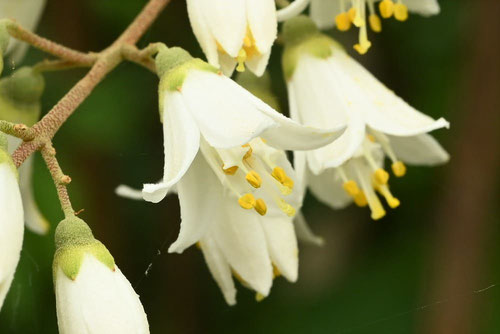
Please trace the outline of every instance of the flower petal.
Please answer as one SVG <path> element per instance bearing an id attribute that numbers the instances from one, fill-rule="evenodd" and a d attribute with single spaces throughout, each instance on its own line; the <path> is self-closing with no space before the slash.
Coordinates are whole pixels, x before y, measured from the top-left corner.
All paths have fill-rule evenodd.
<path id="1" fill-rule="evenodd" d="M 273 0 L 246 0 L 246 5 L 248 25 L 256 44 L 257 48 L 260 54 L 270 53 L 273 44 L 277 36 L 277 27 L 276 6 Z"/>
<path id="2" fill-rule="evenodd" d="M 255 75 L 259 77 L 263 75 L 266 69 L 270 57 L 271 51 L 270 51 L 258 56 L 254 56 L 254 57 L 246 61 L 245 63 L 250 71 L 252 71 Z"/>
<path id="3" fill-rule="evenodd" d="M 212 34 L 211 34 L 203 13 L 203 10 L 199 0 L 187 0 L 187 7 L 189 19 L 194 33 L 201 47 L 207 58 L 208 62 L 214 66 L 218 67 L 220 66 L 216 40 Z"/>
<path id="4" fill-rule="evenodd" d="M 272 267 L 267 247 L 266 237 L 262 228 L 259 223 L 259 217 L 255 212 L 242 209 L 237 203 L 237 198 L 225 197 L 225 203 L 223 208 L 219 208 L 219 210 L 224 210 L 225 218 L 217 221 L 212 228 L 213 235 L 220 249 L 231 266 L 246 283 L 255 290 L 265 296 L 268 296 L 272 283 Z"/>
<path id="5" fill-rule="evenodd" d="M 229 148 L 246 144 L 250 140 L 258 136 L 268 128 L 276 126 L 275 122 L 269 117 L 260 112 L 248 98 L 251 94 L 225 76 L 198 70 L 192 70 L 183 85 L 182 94 L 185 102 L 198 125 L 201 132 L 208 143 L 217 148 Z"/>
<path id="6" fill-rule="evenodd" d="M 448 122 L 442 118 L 435 120 L 428 116 L 419 112 L 402 100 L 380 82 L 376 78 L 353 59 L 348 56 L 344 51 L 339 50 L 335 50 L 333 61 L 343 68 L 353 78 L 357 78 L 357 83 L 373 107 L 362 110 L 365 122 L 373 128 L 387 134 L 397 136 L 412 136 L 449 126 Z"/>
<path id="7" fill-rule="evenodd" d="M 340 1 L 324 0 L 312 0 L 310 7 L 310 15 L 312 19 L 318 27 L 320 29 L 327 29 L 332 28 L 335 24 L 335 17 L 341 12 Z"/>
<path id="8" fill-rule="evenodd" d="M 167 195 L 169 188 L 176 184 L 186 172 L 194 159 L 199 149 L 200 133 L 198 128 L 191 115 L 184 104 L 182 96 L 179 92 L 169 92 L 164 96 L 163 124 L 164 144 L 165 160 L 163 180 L 157 184 L 145 184 L 143 190 L 143 195 L 145 200 L 156 203 L 160 201 Z"/>
<path id="9" fill-rule="evenodd" d="M 450 159 L 449 155 L 438 142 L 438 141 L 428 134 L 422 134 L 416 136 L 406 137 L 388 136 L 391 145 L 397 157 L 408 164 L 432 166 L 445 163 Z"/>
<path id="10" fill-rule="evenodd" d="M 343 182 L 335 169 L 328 169 L 319 175 L 309 174 L 308 177 L 308 184 L 311 191 L 320 201 L 334 209 L 338 209 L 343 208 L 352 203 L 352 198 L 342 189 Z"/>
<path id="11" fill-rule="evenodd" d="M 226 259 L 211 236 L 205 236 L 200 241 L 201 249 L 208 267 L 212 275 L 222 292 L 226 302 L 231 306 L 236 304 L 236 290 L 232 276 L 231 269 Z"/>
<path id="12" fill-rule="evenodd" d="M 219 56 L 220 68 L 224 75 L 228 77 L 231 77 L 234 71 L 237 64 L 237 60 L 234 58 L 223 52 L 218 51 Z"/>
<path id="13" fill-rule="evenodd" d="M 268 250 L 271 260 L 283 276 L 292 282 L 296 282 L 298 275 L 298 249 L 294 226 L 291 219 L 287 217 L 267 217 L 267 216 L 260 219 L 264 231 L 267 239 Z"/>
<path id="14" fill-rule="evenodd" d="M 294 223 L 295 231 L 299 241 L 301 241 L 319 246 L 322 246 L 324 243 L 324 239 L 321 237 L 314 234 L 310 228 L 302 212 L 299 212 L 294 219 Z"/>
<path id="15" fill-rule="evenodd" d="M 404 4 L 408 7 L 409 11 L 425 16 L 437 15 L 440 11 L 440 7 L 438 1 L 436 0 L 404 0 Z"/>
<path id="16" fill-rule="evenodd" d="M 205 234 L 211 225 L 224 218 L 221 208 L 224 205 L 222 197 L 223 189 L 219 181 L 204 158 L 200 151 L 187 172 L 177 186 L 178 193 L 181 211 L 181 225 L 179 235 L 177 239 L 169 248 L 169 252 L 181 253 L 187 248 L 199 241 Z"/>
<path id="17" fill-rule="evenodd" d="M 211 33 L 222 48 L 227 53 L 232 57 L 236 57 L 243 44 L 244 39 L 247 27 L 246 8 L 246 0 L 197 0 L 196 2 L 202 15 L 204 16 L 206 24 Z"/>

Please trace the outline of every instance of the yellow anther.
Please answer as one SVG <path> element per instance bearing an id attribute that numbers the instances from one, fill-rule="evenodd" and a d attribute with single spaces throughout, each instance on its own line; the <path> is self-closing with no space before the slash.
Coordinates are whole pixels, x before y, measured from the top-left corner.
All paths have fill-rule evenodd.
<path id="1" fill-rule="evenodd" d="M 262 295 L 262 294 L 258 292 L 257 291 L 256 296 L 255 298 L 257 302 L 260 302 L 266 298 L 266 296 Z"/>
<path id="2" fill-rule="evenodd" d="M 360 190 L 357 184 L 354 180 L 349 180 L 343 184 L 343 188 L 349 195 L 353 197 L 357 196 L 360 192 Z"/>
<path id="3" fill-rule="evenodd" d="M 202 246 L 201 241 L 200 243 L 199 241 L 195 244 L 197 248 L 201 250 L 202 248 Z"/>
<path id="4" fill-rule="evenodd" d="M 281 211 L 282 210 L 287 216 L 291 217 L 295 216 L 296 212 L 296 209 L 284 200 L 283 199 L 279 199 L 278 201 L 278 205 Z"/>
<path id="5" fill-rule="evenodd" d="M 234 166 L 224 169 L 223 167 L 223 172 L 228 175 L 234 175 L 238 170 L 238 166 Z"/>
<path id="6" fill-rule="evenodd" d="M 354 199 L 355 204 L 359 207 L 366 207 L 368 204 L 367 198 L 366 197 L 364 193 L 365 192 L 359 191 L 358 194 L 357 194 L 353 197 Z"/>
<path id="7" fill-rule="evenodd" d="M 393 15 L 394 11 L 394 4 L 392 0 L 384 0 L 379 3 L 379 9 L 382 17 L 386 19 L 391 17 Z"/>
<path id="8" fill-rule="evenodd" d="M 370 140 L 372 142 L 376 142 L 376 140 L 374 136 L 370 134 L 366 134 L 368 135 L 366 136 L 368 140 Z"/>
<path id="9" fill-rule="evenodd" d="M 389 206 L 394 209 L 395 208 L 396 208 L 400 205 L 400 201 L 392 195 L 387 185 L 381 185 L 383 186 L 378 186 L 376 190 L 385 198 Z"/>
<path id="10" fill-rule="evenodd" d="M 406 173 L 406 167 L 404 163 L 400 161 L 396 161 L 398 162 L 393 163 L 391 167 L 393 172 L 396 177 L 403 177 Z"/>
<path id="11" fill-rule="evenodd" d="M 351 20 L 348 13 L 344 12 L 339 14 L 335 17 L 336 26 L 338 30 L 343 31 L 347 31 L 350 29 L 351 25 Z"/>
<path id="12" fill-rule="evenodd" d="M 275 278 L 281 276 L 281 272 L 280 271 L 276 266 L 276 265 L 273 264 L 273 278 Z"/>
<path id="13" fill-rule="evenodd" d="M 239 205 L 243 208 L 248 210 L 253 208 L 254 207 L 256 202 L 255 198 L 252 194 L 248 193 L 240 197 L 238 200 Z"/>
<path id="14" fill-rule="evenodd" d="M 244 62 L 245 62 L 247 58 L 247 54 L 245 50 L 242 48 L 239 52 L 237 58 L 238 65 L 235 69 L 239 72 L 243 72 L 245 71 L 245 67 Z"/>
<path id="15" fill-rule="evenodd" d="M 356 17 L 356 9 L 353 7 L 349 9 L 347 13 L 349 18 L 352 21 L 350 22 L 354 22 L 354 21 Z"/>
<path id="16" fill-rule="evenodd" d="M 246 48 L 248 48 L 252 46 L 252 41 L 248 34 L 244 37 L 243 43 Z"/>
<path id="17" fill-rule="evenodd" d="M 264 200 L 262 199 L 257 199 L 254 207 L 255 211 L 256 211 L 262 216 L 264 216 L 267 212 L 267 206 Z"/>
<path id="18" fill-rule="evenodd" d="M 375 182 L 380 185 L 384 185 L 387 184 L 389 179 L 389 175 L 386 171 L 381 168 L 377 169 L 373 174 Z"/>
<path id="19" fill-rule="evenodd" d="M 354 45 L 354 49 L 360 54 L 362 55 L 366 54 L 369 49 L 371 46 L 371 42 L 367 40 L 363 42 L 361 42 L 359 43 Z"/>
<path id="20" fill-rule="evenodd" d="M 255 171 L 252 170 L 246 174 L 246 180 L 252 187 L 256 188 L 260 188 L 262 184 L 262 179 L 260 175 Z"/>
<path id="21" fill-rule="evenodd" d="M 249 144 L 246 144 L 241 147 L 248 147 L 248 150 L 243 157 L 243 160 L 246 160 L 252 156 L 253 150 Z"/>
<path id="22" fill-rule="evenodd" d="M 279 167 L 275 167 L 271 175 L 279 182 L 285 187 L 290 189 L 290 193 L 294 186 L 294 182 L 286 173 L 283 168 Z"/>
<path id="23" fill-rule="evenodd" d="M 378 220 L 382 218 L 386 215 L 386 211 L 381 207 L 374 209 L 373 211 L 372 209 L 371 218 L 374 220 Z"/>
<path id="24" fill-rule="evenodd" d="M 399 2 L 400 3 L 398 3 L 394 5 L 394 14 L 395 18 L 399 21 L 406 21 L 408 18 L 408 10 L 407 6 Z"/>
<path id="25" fill-rule="evenodd" d="M 370 26 L 373 31 L 378 33 L 382 31 L 382 24 L 380 18 L 375 14 L 371 14 L 369 17 L 369 22 Z"/>

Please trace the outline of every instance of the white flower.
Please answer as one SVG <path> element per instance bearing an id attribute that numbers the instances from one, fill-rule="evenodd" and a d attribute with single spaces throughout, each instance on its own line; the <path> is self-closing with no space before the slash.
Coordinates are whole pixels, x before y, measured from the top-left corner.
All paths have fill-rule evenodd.
<path id="1" fill-rule="evenodd" d="M 72 217 L 61 222 L 56 231 L 56 242 L 57 250 L 53 266 L 59 334 L 105 334 L 112 333 L 135 334 L 149 334 L 149 327 L 146 315 L 138 296 L 133 289 L 131 285 L 115 264 L 112 257 L 104 246 L 98 241 L 94 239 L 90 230 L 84 222 L 76 217 Z"/>
<path id="2" fill-rule="evenodd" d="M 157 184 L 146 184 L 143 189 L 144 199 L 157 203 L 165 197 L 169 189 L 179 181 L 190 166 L 198 151 L 201 136 L 214 148 L 223 149 L 239 147 L 260 136 L 271 146 L 281 149 L 291 149 L 300 150 L 320 147 L 334 140 L 341 134 L 345 127 L 341 125 L 332 129 L 324 130 L 300 125 L 277 112 L 230 79 L 218 73 L 216 69 L 198 59 L 192 59 L 183 49 L 173 48 L 157 55 L 157 66 L 160 70 L 160 109 L 162 113 L 164 136 L 165 162 L 163 180 Z M 166 66 L 169 70 L 161 70 Z"/>
<path id="3" fill-rule="evenodd" d="M 35 29 L 45 6 L 45 0 L 0 0 L 0 18 L 10 18 L 15 20 L 26 29 L 32 31 Z M 28 45 L 13 38 L 11 38 L 6 54 L 10 54 L 13 61 L 20 61 L 27 49 Z"/>
<path id="4" fill-rule="evenodd" d="M 33 180 L 33 171 L 34 155 L 32 155 L 18 168 L 19 176 L 19 182 L 24 210 L 24 217 L 26 226 L 32 231 L 38 234 L 46 234 L 50 227 L 48 222 L 39 209 L 35 199 L 32 178 Z M 22 141 L 16 137 L 8 136 L 9 146 L 11 153 L 20 145 Z"/>
<path id="5" fill-rule="evenodd" d="M 359 204 L 368 204 L 372 210 L 372 217 L 376 219 L 381 218 L 384 214 L 375 195 L 375 189 L 386 198 L 390 206 L 395 207 L 399 204 L 394 200 L 388 189 L 389 174 L 383 168 L 381 151 L 392 161 L 392 170 L 397 177 L 402 177 L 406 171 L 405 162 L 418 165 L 433 165 L 446 162 L 449 157 L 439 144 L 427 133 L 437 129 L 450 126 L 445 119 L 435 120 L 415 110 L 383 85 L 358 63 L 350 57 L 337 43 L 325 36 L 315 32 L 311 21 L 304 17 L 299 17 L 287 22 L 284 33 L 296 31 L 292 25 L 304 25 L 308 33 L 302 34 L 298 40 L 289 35 L 287 39 L 294 42 L 286 45 L 283 62 L 287 80 L 291 113 L 292 118 L 307 125 L 316 126 L 334 127 L 339 124 L 347 124 L 347 128 L 337 141 L 316 150 L 296 154 L 296 158 L 300 165 L 306 163 L 313 176 L 307 178 L 308 184 L 318 196 L 334 207 L 342 206 L 348 198 L 339 195 L 339 187 L 331 184 L 341 182 L 347 193 Z M 370 141 L 376 142 L 377 146 L 370 145 Z M 366 197 L 366 201 L 362 201 L 362 196 Z"/>
<path id="6" fill-rule="evenodd" d="M 221 68 L 225 75 L 230 76 L 238 64 L 237 71 L 243 71 L 246 65 L 251 71 L 260 76 L 266 68 L 274 41 L 277 36 L 277 22 L 275 0 L 187 0 L 188 15 L 195 35 L 210 64 Z"/>
<path id="7" fill-rule="evenodd" d="M 381 21 L 375 10 L 375 3 L 378 2 L 380 14 L 384 18 L 389 18 L 393 16 L 400 21 L 405 21 L 408 17 L 408 11 L 414 12 L 426 16 L 439 14 L 440 8 L 437 0 L 384 0 L 379 2 L 378 0 L 312 0 L 310 10 L 311 17 L 320 29 L 327 29 L 336 25 L 339 30 L 346 31 L 353 25 L 360 28 L 359 35 L 359 43 L 354 46 L 357 51 L 362 54 L 366 53 L 371 45 L 367 35 L 367 25 L 369 24 L 371 28 L 374 32 L 380 32 L 382 29 Z M 366 7 L 368 7 L 369 15 L 366 15 Z"/>
<path id="8" fill-rule="evenodd" d="M 0 147 L 0 310 L 10 287 L 16 270 L 22 247 L 24 230 L 23 217 L 23 210 L 21 196 L 17 179 L 17 173 L 13 164 L 5 150 Z"/>
<path id="9" fill-rule="evenodd" d="M 196 242 L 201 249 L 212 275 L 221 289 L 228 304 L 232 305 L 236 303 L 236 292 L 232 276 L 236 277 L 246 286 L 256 291 L 259 297 L 266 297 L 269 293 L 274 277 L 280 274 L 290 281 L 295 283 L 298 273 L 298 250 L 292 219 L 301 204 L 300 194 L 294 190 L 295 174 L 284 152 L 269 147 L 260 138 L 256 138 L 243 147 L 228 149 L 215 149 L 202 139 L 201 151 L 195 159 L 189 170 L 177 185 L 182 217 L 181 229 L 177 241 L 170 246 L 169 252 L 181 253 Z"/>

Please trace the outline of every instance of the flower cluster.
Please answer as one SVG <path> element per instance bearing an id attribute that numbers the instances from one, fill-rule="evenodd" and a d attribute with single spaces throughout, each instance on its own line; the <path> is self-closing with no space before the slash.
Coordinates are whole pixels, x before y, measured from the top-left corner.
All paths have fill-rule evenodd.
<path id="1" fill-rule="evenodd" d="M 140 191 L 121 185 L 116 191 L 121 196 L 158 203 L 170 193 L 178 194 L 181 210 L 180 233 L 169 249 L 169 253 L 180 253 L 195 244 L 200 250 L 228 305 L 236 304 L 235 278 L 244 286 L 256 292 L 257 301 L 268 296 L 275 278 L 281 275 L 292 283 L 298 279 L 299 254 L 297 238 L 321 245 L 322 239 L 313 234 L 300 211 L 307 187 L 320 200 L 336 210 L 352 203 L 370 209 L 372 220 L 386 216 L 383 199 L 391 209 L 401 204 L 388 187 L 392 175 L 399 179 L 407 173 L 406 164 L 431 166 L 447 162 L 450 156 L 428 132 L 450 126 L 443 118 L 436 120 L 416 110 L 384 85 L 348 54 L 340 44 L 319 30 L 335 26 L 342 31 L 359 27 L 359 40 L 353 48 L 364 55 L 371 46 L 367 33 L 368 25 L 375 32 L 382 31 L 381 18 L 407 21 L 409 11 L 427 15 L 438 14 L 439 6 L 435 0 L 297 0 L 278 11 L 274 0 L 186 0 L 190 23 L 208 61 L 193 57 L 185 49 L 156 44 L 150 64 L 159 77 L 159 112 L 163 130 L 164 170 L 159 182 L 145 184 Z M 53 272 L 60 333 L 149 333 L 147 318 L 140 300 L 104 245 L 95 238 L 89 226 L 66 209 L 65 219 L 58 224 L 55 235 L 56 249 Z M 12 282 L 22 246 L 24 223 L 35 232 L 45 234 L 49 226 L 35 203 L 31 185 L 32 163 L 30 158 L 17 170 L 10 153 L 22 140 L 0 133 L 0 249 L 4 255 L 0 257 L 0 308 Z M 34 68 L 25 67 L 0 80 L 0 120 L 35 125 L 41 112 L 40 99 L 44 89 L 44 77 Z M 282 66 L 288 93 L 290 119 L 280 112 L 279 104 L 271 92 L 271 77 L 265 72 L 281 22 L 280 39 L 283 45 Z M 45 1 L 37 0 L 30 3 L 0 1 L 0 16 L 12 16 L 29 28 L 35 27 Z M 0 24 L 0 52 L 19 60 L 23 46 L 9 43 L 8 30 Z M 310 16 L 299 15 L 310 3 Z M 240 72 L 235 80 L 230 79 L 235 69 Z M 293 151 L 293 166 L 286 151 Z M 385 168 L 386 160 L 390 161 L 390 168 Z"/>

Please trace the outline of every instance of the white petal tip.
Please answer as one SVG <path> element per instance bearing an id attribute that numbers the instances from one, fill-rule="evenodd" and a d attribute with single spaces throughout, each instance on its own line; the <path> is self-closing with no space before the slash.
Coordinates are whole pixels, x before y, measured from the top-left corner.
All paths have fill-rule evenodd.
<path id="1" fill-rule="evenodd" d="M 142 191 L 142 195 L 143 199 L 149 202 L 155 203 L 159 202 L 165 198 L 168 192 L 169 188 L 166 184 L 162 183 L 158 183 L 160 184 L 145 184 Z"/>

